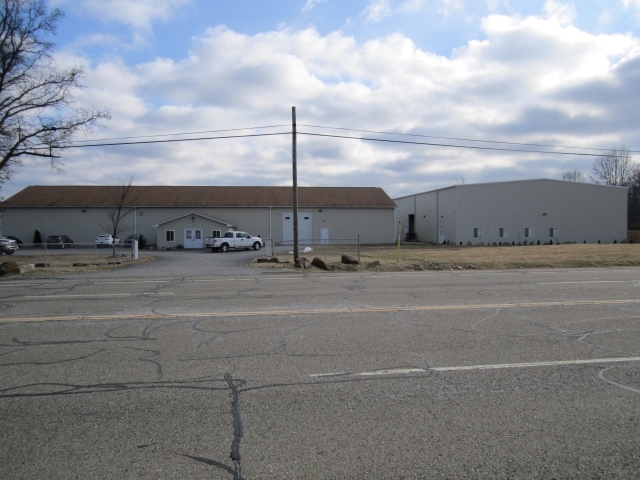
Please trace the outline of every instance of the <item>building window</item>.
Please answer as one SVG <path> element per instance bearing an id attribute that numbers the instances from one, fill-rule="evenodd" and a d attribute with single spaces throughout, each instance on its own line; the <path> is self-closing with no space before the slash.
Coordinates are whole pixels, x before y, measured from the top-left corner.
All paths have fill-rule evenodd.
<path id="1" fill-rule="evenodd" d="M 509 237 L 509 229 L 507 228 L 499 228 L 499 237 L 501 238 L 505 238 Z"/>
<path id="2" fill-rule="evenodd" d="M 482 228 L 474 228 L 473 231 L 473 236 L 476 238 L 482 237 Z"/>
<path id="3" fill-rule="evenodd" d="M 219 230 L 213 230 L 212 233 L 212 237 L 216 238 L 220 238 L 221 236 L 221 231 Z"/>
<path id="4" fill-rule="evenodd" d="M 175 231 L 173 230 L 168 230 L 164 232 L 166 237 L 165 237 L 167 242 L 175 242 Z"/>
<path id="5" fill-rule="evenodd" d="M 559 229 L 557 228 L 550 228 L 549 231 L 549 237 L 553 238 L 554 237 L 558 237 L 559 233 Z"/>
<path id="6" fill-rule="evenodd" d="M 526 227 L 524 230 L 524 237 L 527 238 L 533 238 L 534 236 L 534 230 L 535 229 Z"/>

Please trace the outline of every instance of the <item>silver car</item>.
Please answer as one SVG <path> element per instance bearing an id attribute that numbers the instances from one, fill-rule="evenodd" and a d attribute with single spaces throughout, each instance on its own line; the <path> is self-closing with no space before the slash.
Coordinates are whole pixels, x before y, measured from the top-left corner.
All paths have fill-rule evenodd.
<path id="1" fill-rule="evenodd" d="M 5 237 L 0 237 L 0 255 L 4 253 L 8 255 L 12 255 L 19 247 L 16 241 Z"/>

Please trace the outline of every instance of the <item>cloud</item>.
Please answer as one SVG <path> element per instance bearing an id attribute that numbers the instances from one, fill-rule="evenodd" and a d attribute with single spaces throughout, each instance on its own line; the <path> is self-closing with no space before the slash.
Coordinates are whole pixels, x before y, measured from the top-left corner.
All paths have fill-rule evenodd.
<path id="1" fill-rule="evenodd" d="M 372 0 L 362 13 L 364 17 L 367 22 L 379 22 L 385 17 L 391 14 L 392 10 L 390 6 L 390 0 Z"/>
<path id="2" fill-rule="evenodd" d="M 639 22 L 640 20 L 640 0 L 621 0 L 623 4 L 625 9 L 630 10 L 634 10 L 635 12 L 634 16 Z"/>
<path id="3" fill-rule="evenodd" d="M 322 3 L 326 2 L 326 0 L 307 0 L 307 1 L 301 10 L 303 14 L 304 13 L 307 13 L 314 9 L 316 6 Z"/>
<path id="4" fill-rule="evenodd" d="M 483 38 L 465 43 L 448 58 L 419 48 L 412 40 L 398 33 L 363 42 L 337 31 L 323 36 L 314 29 L 273 31 L 248 36 L 224 27 L 212 28 L 194 42 L 188 54 L 178 60 L 161 58 L 131 66 L 114 58 L 94 64 L 85 58 L 57 57 L 66 64 L 79 63 L 87 70 L 86 88 L 75 96 L 82 105 L 105 105 L 111 109 L 114 118 L 100 136 L 105 138 L 280 125 L 284 127 L 251 129 L 235 133 L 288 133 L 292 106 L 297 106 L 299 175 L 300 185 L 382 186 L 393 197 L 452 184 L 454 177 L 463 175 L 468 182 L 559 176 L 563 171 L 575 168 L 588 172 L 593 159 L 522 152 L 507 152 L 426 145 L 383 143 L 311 136 L 305 133 L 370 137 L 426 143 L 504 148 L 508 145 L 492 144 L 487 140 L 607 148 L 622 144 L 637 150 L 640 71 L 640 39 L 631 35 L 593 35 L 556 18 L 552 6 L 541 16 L 490 15 L 482 20 Z M 190 185 L 290 185 L 291 135 L 266 136 L 169 144 L 136 145 L 68 151 L 66 177 L 52 177 L 39 170 L 21 170 L 11 187 L 17 189 L 21 183 L 112 183 L 125 172 L 136 171 L 141 184 Z M 311 127 L 307 125 L 427 135 L 404 137 Z M 432 137 L 483 139 L 484 143 Z"/>
<path id="5" fill-rule="evenodd" d="M 570 4 L 564 4 L 556 0 L 547 0 L 544 6 L 544 10 L 547 15 L 547 18 L 561 25 L 568 25 L 572 23 L 576 16 L 576 12 L 574 6 Z"/>
<path id="6" fill-rule="evenodd" d="M 164 21 L 169 20 L 178 8 L 191 3 L 191 0 L 50 0 L 51 6 L 72 8 L 90 15 L 102 20 L 119 22 L 137 29 L 148 30 L 152 23 L 159 20 Z"/>

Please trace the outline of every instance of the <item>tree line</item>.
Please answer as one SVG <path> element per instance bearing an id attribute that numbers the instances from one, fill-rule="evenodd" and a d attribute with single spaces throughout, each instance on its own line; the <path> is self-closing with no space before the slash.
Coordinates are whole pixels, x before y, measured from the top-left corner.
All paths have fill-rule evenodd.
<path id="1" fill-rule="evenodd" d="M 590 181 L 597 184 L 628 187 L 628 230 L 640 230 L 640 166 L 633 161 L 630 151 L 624 147 L 611 149 L 601 156 L 597 157 L 593 164 L 588 178 L 583 173 L 576 169 L 562 173 L 562 179 L 567 181 L 582 182 Z"/>

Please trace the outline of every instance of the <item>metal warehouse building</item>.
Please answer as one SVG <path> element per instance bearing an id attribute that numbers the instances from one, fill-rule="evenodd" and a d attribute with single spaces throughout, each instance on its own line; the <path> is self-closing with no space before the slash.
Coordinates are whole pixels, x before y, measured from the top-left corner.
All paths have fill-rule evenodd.
<path id="1" fill-rule="evenodd" d="M 536 179 L 493 183 L 457 185 L 395 199 L 397 220 L 402 222 L 402 231 L 407 238 L 414 238 L 426 242 L 476 244 L 541 242 L 563 243 L 567 242 L 588 243 L 621 241 L 627 237 L 627 188 L 547 179 Z"/>
<path id="2" fill-rule="evenodd" d="M 124 220 L 125 228 L 120 237 L 135 233 L 142 234 L 160 247 L 203 248 L 202 239 L 232 229 L 244 231 L 280 242 L 293 240 L 292 187 L 189 186 L 134 186 L 124 204 L 128 213 Z M 109 213 L 113 211 L 119 186 L 29 186 L 0 204 L 2 234 L 15 236 L 28 243 L 33 241 L 35 229 L 39 230 L 43 240 L 50 235 L 67 235 L 76 243 L 92 243 L 99 234 L 105 233 Z M 361 244 L 393 243 L 395 222 L 394 217 L 395 204 L 380 187 L 298 187 L 299 216 L 299 236 L 301 244 L 323 239 L 333 244 L 360 236 Z"/>

